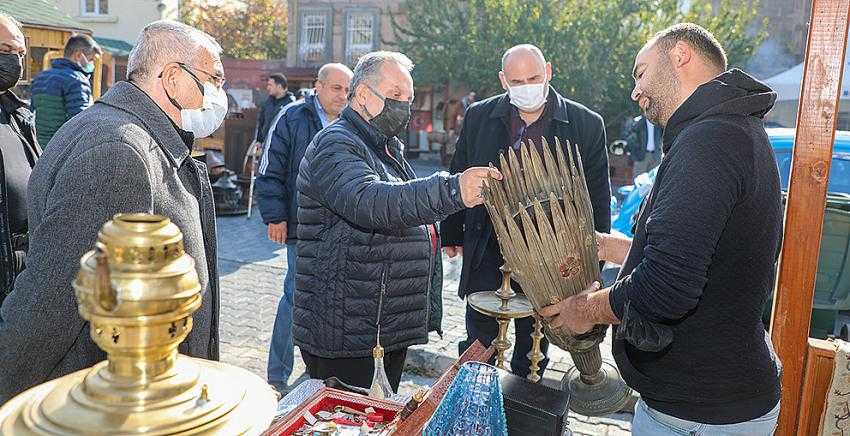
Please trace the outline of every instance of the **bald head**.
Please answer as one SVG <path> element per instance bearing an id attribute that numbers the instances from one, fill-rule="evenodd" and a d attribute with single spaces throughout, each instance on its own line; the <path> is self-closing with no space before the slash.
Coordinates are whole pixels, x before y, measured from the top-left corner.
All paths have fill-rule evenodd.
<path id="1" fill-rule="evenodd" d="M 353 74 L 350 68 L 344 64 L 338 63 L 329 63 L 322 66 L 319 70 L 317 76 L 317 81 L 324 81 L 328 79 L 329 75 L 336 73 L 340 73 L 349 76 L 349 80 Z"/>
<path id="2" fill-rule="evenodd" d="M 316 91 L 316 95 L 322 108 L 330 118 L 335 119 L 346 105 L 353 73 L 348 67 L 343 64 L 337 63 L 330 63 L 322 66 L 319 70 L 315 87 Z"/>
<path id="3" fill-rule="evenodd" d="M 536 46 L 529 44 L 521 44 L 508 49 L 504 54 L 502 58 L 502 71 L 500 71 L 499 76 L 503 89 L 507 90 L 512 87 L 527 85 L 545 84 L 550 82 L 552 78 L 552 71 L 551 64 L 546 61 L 541 50 Z"/>
<path id="4" fill-rule="evenodd" d="M 522 44 L 509 48 L 503 55 L 501 64 L 503 72 L 505 70 L 506 66 L 509 62 L 527 62 L 538 63 L 541 67 L 545 66 L 546 62 L 545 58 L 541 50 L 537 47 L 531 44 Z"/>

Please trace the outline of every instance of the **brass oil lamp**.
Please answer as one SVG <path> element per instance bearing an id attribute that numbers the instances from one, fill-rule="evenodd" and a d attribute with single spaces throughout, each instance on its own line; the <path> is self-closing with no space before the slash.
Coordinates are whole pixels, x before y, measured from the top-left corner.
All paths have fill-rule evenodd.
<path id="1" fill-rule="evenodd" d="M 81 316 L 89 322 L 91 338 L 108 354 L 106 361 L 35 387 L 10 400 L 0 411 L 0 435 L 228 435 L 260 434 L 269 426 L 276 409 L 276 394 L 263 380 L 247 371 L 233 366 L 178 354 L 178 346 L 192 330 L 192 315 L 201 305 L 201 290 L 193 259 L 184 252 L 182 232 L 165 217 L 147 214 L 119 214 L 101 228 L 95 248 L 82 257 L 80 270 L 73 284 Z"/>

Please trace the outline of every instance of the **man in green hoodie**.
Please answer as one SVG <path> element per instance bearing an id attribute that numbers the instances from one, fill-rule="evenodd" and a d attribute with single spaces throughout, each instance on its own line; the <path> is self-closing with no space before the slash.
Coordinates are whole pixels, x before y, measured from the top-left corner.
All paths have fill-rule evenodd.
<path id="1" fill-rule="evenodd" d="M 777 95 L 769 88 L 738 69 L 727 70 L 726 54 L 713 35 L 696 24 L 678 24 L 656 34 L 637 55 L 633 72 L 636 87 L 631 95 L 651 122 L 664 128 L 661 144 L 663 155 L 654 185 L 639 216 L 633 241 L 604 233 L 597 237 L 601 259 L 623 264 L 617 283 L 601 291 L 597 282 L 586 292 L 540 310 L 553 326 L 581 334 L 597 324 L 615 324 L 613 354 L 625 381 L 640 394 L 632 426 L 633 434 L 669 435 L 678 434 L 773 435 L 779 412 L 780 388 L 780 365 L 761 320 L 762 310 L 774 283 L 782 229 L 782 207 L 777 165 L 763 125 L 763 117 L 772 107 Z"/>

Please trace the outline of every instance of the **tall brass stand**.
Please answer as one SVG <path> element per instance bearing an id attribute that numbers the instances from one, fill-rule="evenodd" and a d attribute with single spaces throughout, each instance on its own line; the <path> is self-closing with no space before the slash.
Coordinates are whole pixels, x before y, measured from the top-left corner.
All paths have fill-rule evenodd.
<path id="1" fill-rule="evenodd" d="M 499 326 L 498 337 L 492 342 L 496 350 L 496 366 L 508 370 L 505 354 L 512 344 L 508 338 L 507 331 L 510 320 L 532 316 L 534 311 L 530 301 L 523 295 L 517 294 L 511 289 L 510 282 L 511 270 L 504 264 L 501 268 L 503 276 L 502 286 L 494 292 L 488 291 L 477 292 L 469 296 L 467 300 L 471 307 L 482 314 L 496 319 Z M 532 349 L 527 356 L 531 362 L 528 380 L 536 382 L 540 380 L 539 369 L 539 362 L 543 360 L 546 356 L 541 352 L 542 326 L 539 319 L 535 319 L 535 331 L 531 334 L 532 342 Z"/>

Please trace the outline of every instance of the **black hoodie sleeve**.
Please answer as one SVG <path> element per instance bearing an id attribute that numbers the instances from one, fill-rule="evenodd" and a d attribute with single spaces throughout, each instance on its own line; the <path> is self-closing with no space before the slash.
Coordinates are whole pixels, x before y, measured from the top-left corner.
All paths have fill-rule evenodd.
<path id="1" fill-rule="evenodd" d="M 652 207 L 646 225 L 646 242 L 642 259 L 629 276 L 624 277 L 613 286 L 610 298 L 614 312 L 620 319 L 635 318 L 636 314 L 624 314 L 625 303 L 639 316 L 652 323 L 668 323 L 681 319 L 697 305 L 705 285 L 715 249 L 735 205 L 742 194 L 742 181 L 747 173 L 747 161 L 733 151 L 734 146 L 748 140 L 743 131 L 730 126 L 706 125 L 690 129 L 677 138 L 676 150 L 669 157 L 652 198 Z"/>

